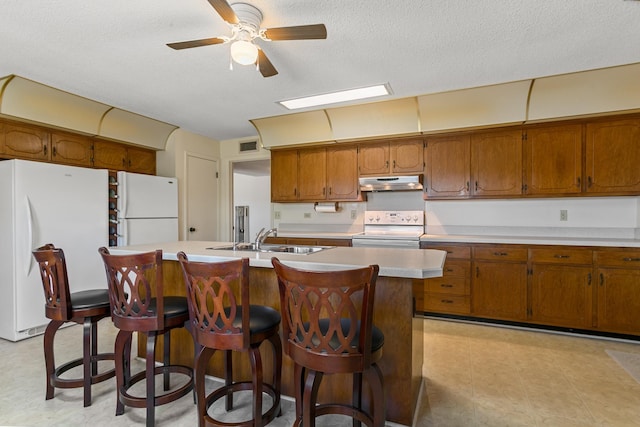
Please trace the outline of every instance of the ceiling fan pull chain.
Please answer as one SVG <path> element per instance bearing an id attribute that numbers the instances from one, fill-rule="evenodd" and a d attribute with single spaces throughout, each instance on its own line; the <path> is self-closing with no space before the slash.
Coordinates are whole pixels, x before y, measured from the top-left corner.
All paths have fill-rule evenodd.
<path id="1" fill-rule="evenodd" d="M 232 71 L 233 71 L 233 61 L 231 55 L 229 55 L 229 70 Z"/>

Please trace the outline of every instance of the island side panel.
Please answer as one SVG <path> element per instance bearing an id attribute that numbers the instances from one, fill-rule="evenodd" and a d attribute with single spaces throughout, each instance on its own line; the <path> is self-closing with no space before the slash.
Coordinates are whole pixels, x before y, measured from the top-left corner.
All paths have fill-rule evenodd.
<path id="1" fill-rule="evenodd" d="M 385 334 L 385 342 L 380 366 L 384 376 L 387 420 L 404 425 L 411 425 L 416 407 L 422 379 L 423 347 L 423 321 L 414 318 L 412 287 L 417 291 L 412 279 L 379 277 L 377 283 L 374 316 L 374 322 Z M 272 268 L 250 268 L 251 303 L 267 305 L 280 310 L 280 303 L 276 276 Z M 346 403 L 350 401 L 351 377 L 346 375 L 326 375 L 323 380 L 320 392 L 320 401 L 338 400 Z M 193 364 L 193 343 L 191 337 L 185 329 L 172 332 L 171 358 L 172 362 L 189 366 Z M 166 295 L 186 295 L 181 269 L 176 261 L 164 261 L 163 268 Z M 282 388 L 285 395 L 293 396 L 293 362 L 285 355 L 283 362 Z M 249 379 L 251 375 L 246 355 L 234 354 L 234 379 Z M 216 352 L 209 365 L 208 374 L 219 378 L 223 376 L 222 365 L 222 352 Z M 271 352 L 267 344 L 263 344 L 261 351 L 265 368 L 265 379 L 270 377 Z M 144 352 L 144 340 L 139 340 L 139 351 Z"/>

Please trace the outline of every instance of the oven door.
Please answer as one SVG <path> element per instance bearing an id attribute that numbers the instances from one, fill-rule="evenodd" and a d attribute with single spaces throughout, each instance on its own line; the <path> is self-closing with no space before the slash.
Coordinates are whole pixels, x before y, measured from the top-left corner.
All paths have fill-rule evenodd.
<path id="1" fill-rule="evenodd" d="M 380 238 L 364 238 L 352 237 L 352 247 L 368 247 L 391 248 L 419 249 L 419 240 L 388 239 Z"/>

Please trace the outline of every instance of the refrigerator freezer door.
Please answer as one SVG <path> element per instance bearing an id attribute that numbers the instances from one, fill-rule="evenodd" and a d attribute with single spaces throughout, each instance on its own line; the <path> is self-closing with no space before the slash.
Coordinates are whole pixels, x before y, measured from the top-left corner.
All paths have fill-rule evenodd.
<path id="1" fill-rule="evenodd" d="M 118 214 L 120 218 L 178 218 L 178 208 L 177 203 L 178 199 L 177 178 L 169 178 L 149 175 L 122 172 L 118 172 Z"/>
<path id="2" fill-rule="evenodd" d="M 152 218 L 150 219 L 120 219 L 118 236 L 118 246 L 123 246 L 141 244 L 148 244 L 174 241 L 178 240 L 178 218 Z"/>
<path id="3" fill-rule="evenodd" d="M 16 293 L 15 306 L 15 331 L 24 331 L 49 323 L 44 314 L 44 298 L 39 271 L 31 254 L 32 250 L 46 243 L 52 243 L 65 251 L 70 286 L 73 292 L 93 288 L 106 288 L 106 279 L 102 262 L 97 251 L 100 246 L 107 246 L 108 228 L 106 218 L 108 199 L 107 190 L 108 171 L 36 162 L 16 161 L 14 179 L 15 196 L 13 201 L 15 216 L 15 268 L 14 272 Z M 3 202 L 9 200 L 4 193 Z"/>

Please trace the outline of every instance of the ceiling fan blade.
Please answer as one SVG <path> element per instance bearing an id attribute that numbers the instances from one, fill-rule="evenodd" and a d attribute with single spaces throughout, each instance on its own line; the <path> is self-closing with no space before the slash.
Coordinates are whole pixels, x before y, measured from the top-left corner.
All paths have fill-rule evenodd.
<path id="1" fill-rule="evenodd" d="M 258 59 L 257 61 L 259 69 L 263 77 L 270 77 L 278 74 L 277 70 L 269 60 L 264 53 L 262 49 L 258 49 Z"/>
<path id="2" fill-rule="evenodd" d="M 225 43 L 225 40 L 221 38 L 206 38 L 208 39 L 203 39 L 187 41 L 182 42 L 168 43 L 167 46 L 177 50 L 197 47 L 211 45 L 220 44 Z"/>
<path id="3" fill-rule="evenodd" d="M 231 24 L 236 24 L 240 21 L 234 11 L 226 0 L 208 0 L 211 5 L 222 18 L 227 22 Z"/>
<path id="4" fill-rule="evenodd" d="M 268 39 L 275 40 L 294 40 L 317 39 L 326 39 L 327 35 L 325 24 L 315 24 L 313 25 L 293 26 L 289 27 L 271 28 L 265 30 L 265 35 Z"/>

